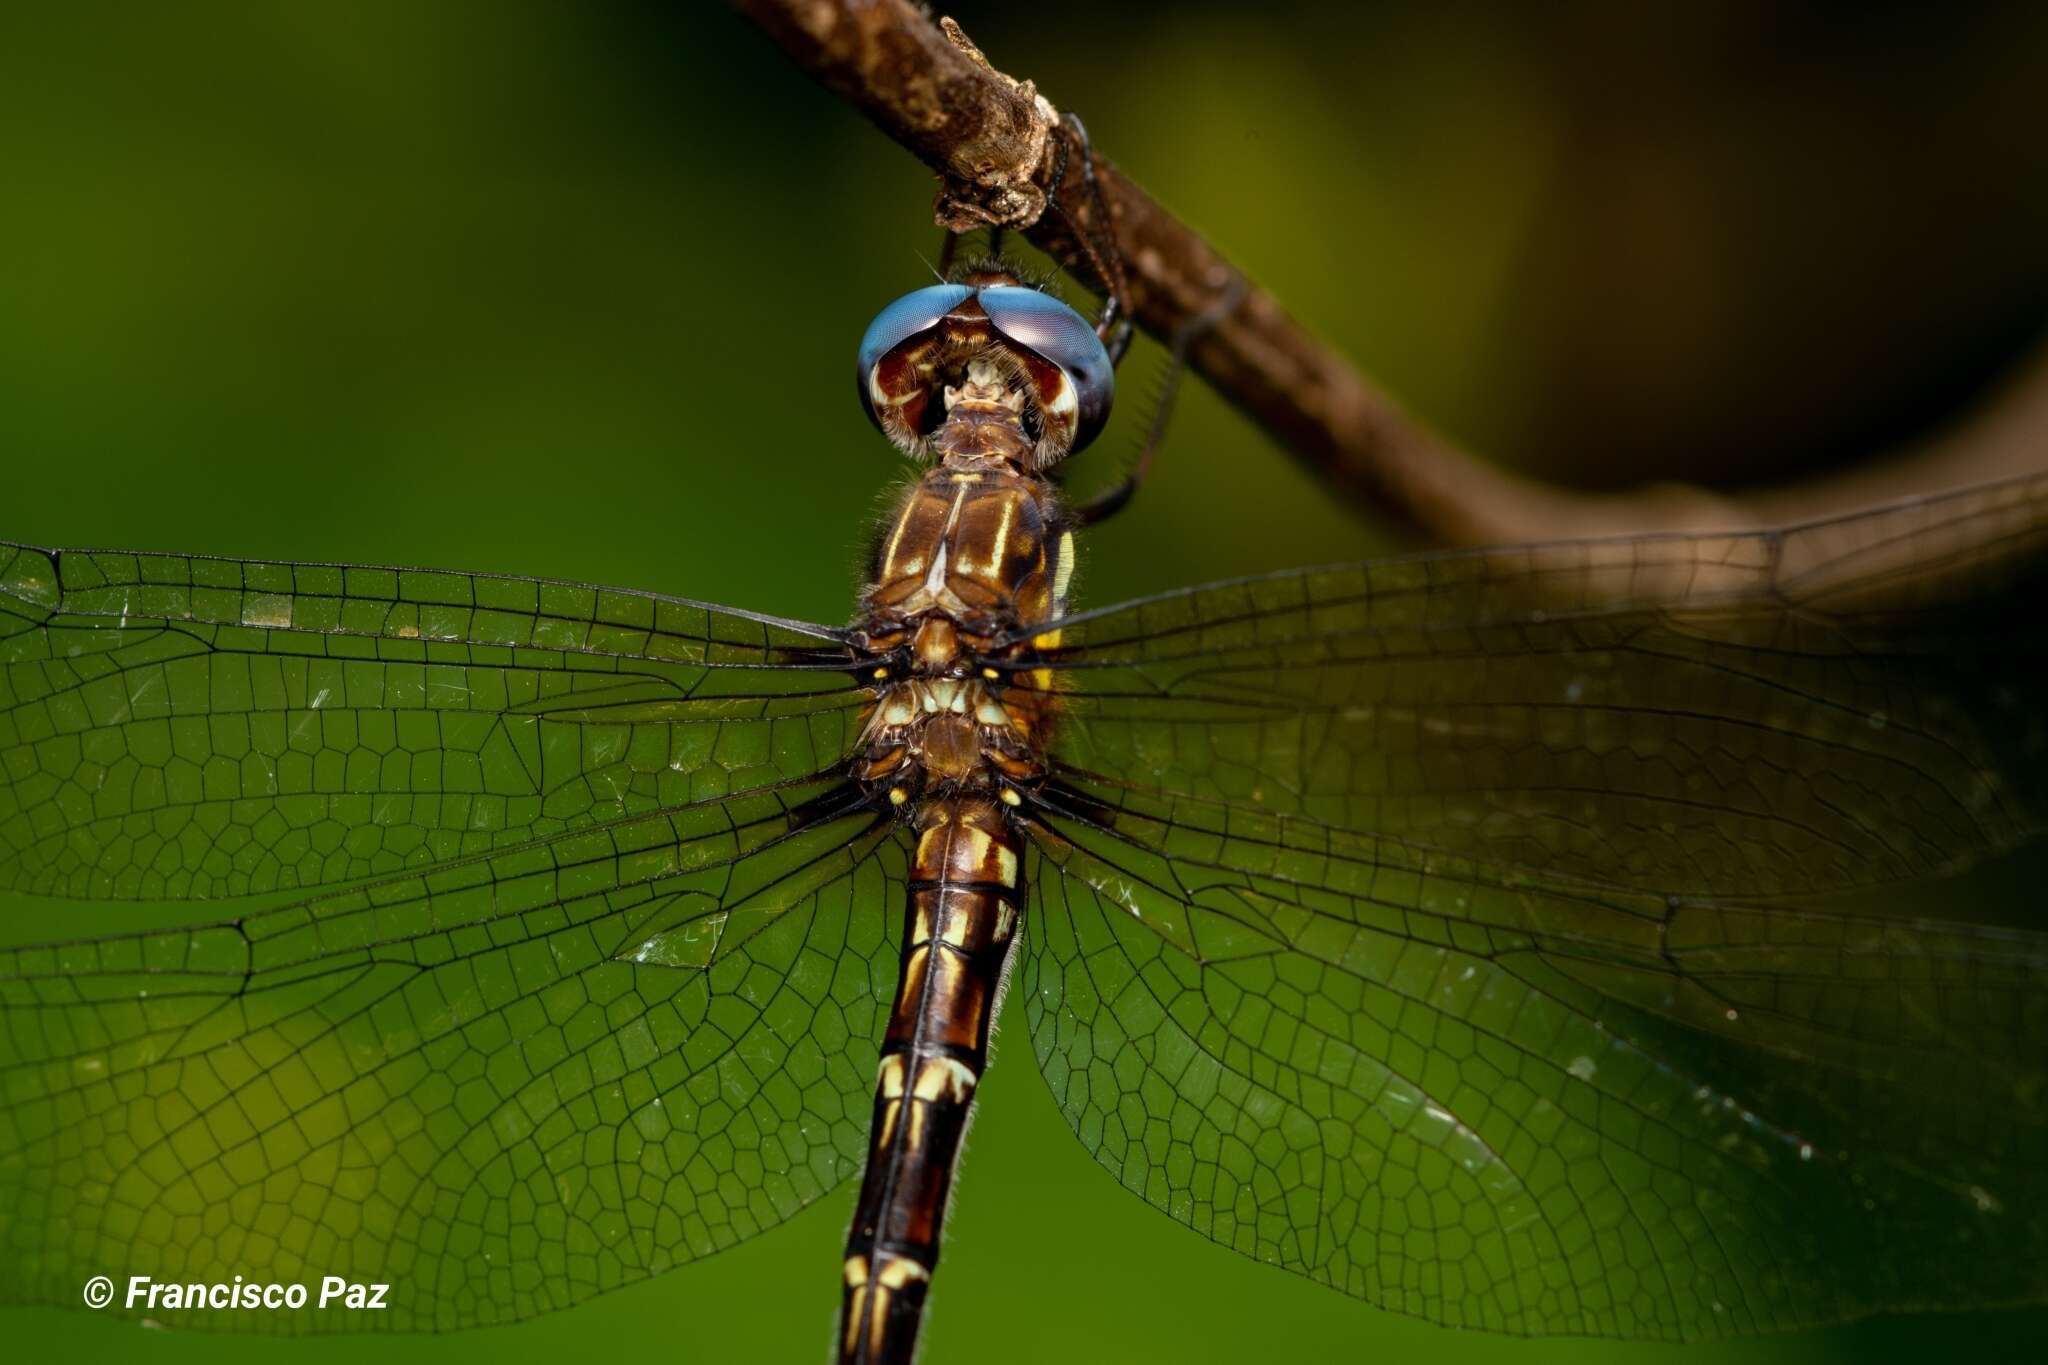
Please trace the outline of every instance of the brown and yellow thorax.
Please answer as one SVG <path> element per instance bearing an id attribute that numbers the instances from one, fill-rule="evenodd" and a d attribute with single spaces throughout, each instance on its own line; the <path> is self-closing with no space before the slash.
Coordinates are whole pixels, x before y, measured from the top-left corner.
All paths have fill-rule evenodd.
<path id="1" fill-rule="evenodd" d="M 1047 473 L 1071 448 L 1093 436 L 1107 415 L 1112 365 L 1094 329 L 1058 301 L 990 265 L 898 300 L 872 324 L 859 352 L 862 396 L 875 423 L 906 452 L 931 462 L 883 522 L 854 634 L 872 665 L 873 701 L 866 718 L 855 778 L 921 828 L 934 800 L 981 799 L 1012 807 L 1045 776 L 1044 755 L 1056 711 L 1050 671 L 1029 666 L 1035 656 L 1058 645 L 1056 633 L 1032 630 L 1062 616 L 1075 558 L 1071 522 Z"/>
<path id="2" fill-rule="evenodd" d="M 944 429 L 933 439 L 941 460 L 905 492 L 883 527 L 859 627 L 867 650 L 890 661 L 874 669 L 875 700 L 869 713 L 856 777 L 885 791 L 898 808 L 936 796 L 965 793 L 1001 799 L 1006 788 L 1032 785 L 1044 772 L 1039 756 L 1050 739 L 1055 700 L 1045 670 L 1018 671 L 1015 664 L 1055 642 L 1029 635 L 1029 627 L 1054 620 L 1065 611 L 1064 592 L 1073 564 L 1073 534 L 1064 526 L 1058 496 L 1047 481 L 997 457 L 947 454 Z"/>

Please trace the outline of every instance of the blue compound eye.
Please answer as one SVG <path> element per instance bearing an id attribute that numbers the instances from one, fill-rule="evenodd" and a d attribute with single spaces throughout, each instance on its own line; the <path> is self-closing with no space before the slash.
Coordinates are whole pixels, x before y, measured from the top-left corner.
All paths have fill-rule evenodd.
<path id="1" fill-rule="evenodd" d="M 1109 414 L 1114 391 L 1114 370 L 1107 352 L 1091 324 L 1073 309 L 1040 290 L 1018 286 L 992 286 L 981 290 L 978 299 L 994 327 L 1007 340 L 1038 355 L 1057 369 L 1066 381 L 1054 392 L 1042 395 L 1041 410 L 1049 437 L 1064 427 L 1071 431 L 1060 444 L 1066 453 L 1083 447 L 1099 433 Z"/>
<path id="2" fill-rule="evenodd" d="M 1041 471 L 1094 438 L 1106 422 L 1113 393 L 1113 367 L 1091 324 L 1072 309 L 1039 290 L 1010 283 L 988 282 L 985 274 L 966 283 L 927 286 L 895 300 L 876 317 L 863 336 L 857 356 L 859 393 L 868 418 L 898 447 L 915 456 L 925 453 L 927 440 L 947 418 L 947 387 L 975 357 L 994 351 L 1006 352 L 1013 364 L 1004 374 L 1028 402 L 1035 443 L 1027 465 Z"/>
<path id="3" fill-rule="evenodd" d="M 885 355 L 900 344 L 936 327 L 945 316 L 975 292 L 971 287 L 956 284 L 926 286 L 899 298 L 882 310 L 870 324 L 860 342 L 857 361 L 860 386 L 865 400 L 872 372 Z"/>

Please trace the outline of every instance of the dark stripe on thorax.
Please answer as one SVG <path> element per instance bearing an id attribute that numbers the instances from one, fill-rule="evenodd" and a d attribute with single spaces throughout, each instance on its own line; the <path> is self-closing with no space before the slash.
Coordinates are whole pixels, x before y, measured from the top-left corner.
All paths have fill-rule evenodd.
<path id="1" fill-rule="evenodd" d="M 872 1119 L 870 1154 L 846 1256 L 839 1359 L 847 1365 L 893 1365 L 910 1361 L 939 1241 L 948 1196 L 976 1085 L 986 1066 L 988 1039 L 1016 926 L 1022 843 L 997 804 L 979 797 L 935 801 L 922 814 L 909 891 L 898 992 L 885 1039 Z"/>

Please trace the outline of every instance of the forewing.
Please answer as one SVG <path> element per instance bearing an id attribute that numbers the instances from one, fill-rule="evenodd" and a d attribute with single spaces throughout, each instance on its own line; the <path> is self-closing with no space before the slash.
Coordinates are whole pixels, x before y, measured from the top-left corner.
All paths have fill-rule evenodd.
<path id="1" fill-rule="evenodd" d="M 851 748 L 864 695 L 852 685 L 838 631 L 665 597 L 542 580 L 444 572 L 102 552 L 52 552 L 0 544 L 0 887 L 100 898 L 181 899 L 326 886 L 433 865 L 565 829 L 812 776 L 833 768 Z"/>
<path id="2" fill-rule="evenodd" d="M 545 1312 L 726 1247 L 793 1214 L 860 1169 L 879 1039 L 895 978 L 894 909 L 904 898 L 905 856 L 893 826 L 867 812 L 814 816 L 817 789 L 800 787 L 716 800 L 568 832 L 535 843 L 197 928 L 12 949 L 0 961 L 0 1233 L 7 1300 L 71 1305 L 86 1278 L 112 1269 L 166 1283 L 305 1282 L 332 1276 L 392 1286 L 385 1313 L 182 1311 L 151 1304 L 124 1311 L 171 1325 L 266 1331 L 454 1328 Z"/>
<path id="3" fill-rule="evenodd" d="M 2033 477 L 1788 530 L 1719 536 L 1654 536 L 1422 556 L 1225 583 L 1078 615 L 1042 639 L 1048 678 L 1067 706 L 1055 753 L 1071 769 L 1415 841 L 1507 865 L 1670 891 L 1742 896 L 1839 888 L 1948 871 L 2038 833 L 2048 812 L 2048 723 L 2042 716 L 2048 637 L 2021 625 L 2044 585 L 2048 479 Z"/>
<path id="4" fill-rule="evenodd" d="M 1040 812 L 1023 996 L 1040 1065 L 1077 1136 L 1124 1186 L 1215 1241 L 1386 1307 L 1452 1325 L 1518 1332 L 1692 1339 L 1830 1323 L 1874 1312 L 2034 1302 L 2048 1293 L 2048 940 L 2036 932 L 1918 921 L 1857 907 L 1721 905 L 1600 888 L 1228 804 L 1095 787 Z"/>

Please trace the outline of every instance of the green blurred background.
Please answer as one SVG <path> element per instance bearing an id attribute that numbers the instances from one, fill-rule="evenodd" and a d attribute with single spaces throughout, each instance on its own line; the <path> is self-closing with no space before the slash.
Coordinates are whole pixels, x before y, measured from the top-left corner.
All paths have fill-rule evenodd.
<path id="1" fill-rule="evenodd" d="M 844 619 L 878 490 L 902 468 L 853 406 L 851 350 L 872 311 L 927 277 L 930 177 L 718 7 L 586 2 L 7 7 L 0 27 L 0 534 L 31 542 L 494 569 L 652 588 L 820 620 Z M 1736 484 L 1807 472 L 1913 439 L 1968 402 L 2040 338 L 2048 287 L 2048 7 L 1681 6 L 1476 4 L 1088 6 L 1047 1 L 954 9 L 996 63 L 1085 114 L 1100 146 L 1434 425 L 1496 458 L 1586 485 L 1680 476 Z M 1119 1191 L 1067 1134 L 1014 1030 L 984 1090 L 930 1329 L 932 1361 L 1677 1361 L 1677 1348 L 1459 1335 L 1379 1312 L 1207 1244 Z M 824 1359 L 851 1190 L 729 1254 L 549 1318 L 457 1338 L 275 1340 L 148 1332 L 81 1311 L 0 1312 L 16 1360 L 436 1361 Z M 1153 485 L 1089 545 L 1084 601 L 1389 548 L 1206 391 L 1191 390 Z M 2039 1358 L 2048 1313 L 1911 1319 L 1682 1352 L 1705 1362 Z M 1122 418 L 1075 476 L 1086 487 L 1131 455 L 1160 356 L 1147 345 L 1128 367 Z M 0 934 L 37 939 L 91 911 L 14 900 Z"/>

